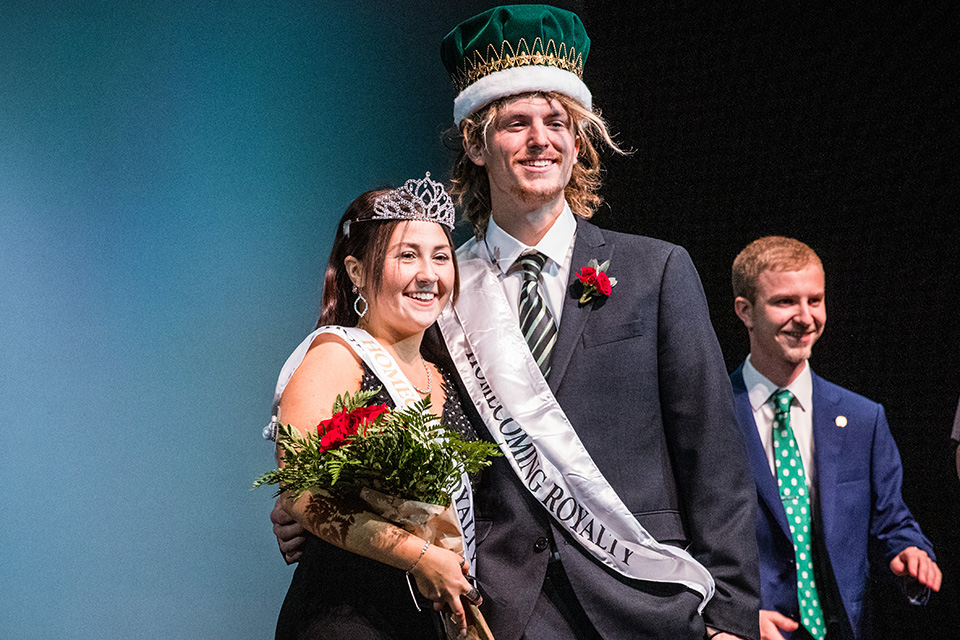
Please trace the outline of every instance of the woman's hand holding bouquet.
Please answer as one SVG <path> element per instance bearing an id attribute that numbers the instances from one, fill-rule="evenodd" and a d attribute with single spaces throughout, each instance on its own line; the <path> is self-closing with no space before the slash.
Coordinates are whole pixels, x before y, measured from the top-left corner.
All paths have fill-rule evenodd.
<path id="1" fill-rule="evenodd" d="M 354 520 L 348 505 L 362 503 L 356 510 L 368 509 L 426 541 L 406 571 L 415 578 L 419 591 L 434 602 L 436 608 L 446 605 L 454 615 L 461 611 L 460 590 L 453 590 L 444 577 L 456 570 L 451 563 L 461 566 L 464 576 L 469 566 L 464 557 L 464 543 L 451 498 L 466 476 L 490 465 L 489 457 L 500 454 L 495 444 L 482 441 L 464 441 L 456 434 L 441 428 L 440 419 L 429 411 L 430 396 L 404 409 L 391 410 L 385 405 L 366 406 L 377 391 L 363 391 L 336 397 L 332 418 L 319 423 L 316 432 L 303 435 L 289 425 L 278 424 L 277 444 L 282 453 L 281 466 L 259 477 L 253 485 L 278 484 L 278 495 L 286 491 L 291 500 L 310 500 L 306 510 L 323 513 L 327 525 L 339 528 L 338 535 L 344 540 Z M 475 606 L 469 608 L 476 619 L 467 625 L 473 637 L 492 637 Z"/>

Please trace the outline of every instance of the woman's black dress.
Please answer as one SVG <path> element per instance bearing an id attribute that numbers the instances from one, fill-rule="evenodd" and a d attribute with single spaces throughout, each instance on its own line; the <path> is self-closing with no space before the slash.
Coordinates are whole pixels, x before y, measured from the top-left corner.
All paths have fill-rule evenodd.
<path id="1" fill-rule="evenodd" d="M 276 633 L 277 640 L 337 639 L 352 640 L 436 639 L 445 638 L 439 614 L 433 610 L 432 602 L 420 595 L 411 576 L 420 611 L 418 612 L 404 571 L 341 549 L 308 533 L 306 544 L 280 612 Z M 456 386 L 445 372 L 443 378 L 446 399 L 443 410 L 444 424 L 468 440 L 476 440 L 476 435 L 461 406 Z M 365 365 L 361 389 L 375 389 L 383 385 Z M 386 392 L 382 390 L 368 404 L 386 404 L 392 408 L 394 404 Z"/>

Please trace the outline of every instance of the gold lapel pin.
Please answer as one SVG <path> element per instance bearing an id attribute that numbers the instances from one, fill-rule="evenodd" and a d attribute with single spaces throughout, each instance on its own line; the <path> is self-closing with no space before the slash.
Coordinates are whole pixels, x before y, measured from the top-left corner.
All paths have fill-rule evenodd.
<path id="1" fill-rule="evenodd" d="M 846 417 L 842 415 L 836 416 L 835 422 L 836 426 L 842 428 L 846 427 L 848 422 Z"/>

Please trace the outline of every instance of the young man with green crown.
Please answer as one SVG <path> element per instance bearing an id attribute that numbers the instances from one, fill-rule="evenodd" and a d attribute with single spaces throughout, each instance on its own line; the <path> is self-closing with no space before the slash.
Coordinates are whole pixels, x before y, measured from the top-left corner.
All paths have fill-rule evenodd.
<path id="1" fill-rule="evenodd" d="M 456 308 L 446 310 L 439 322 L 444 341 L 483 423 L 506 455 L 496 461 L 477 491 L 478 573 L 487 618 L 497 638 L 685 638 L 757 636 L 758 586 L 752 503 L 745 453 L 738 437 L 729 384 L 696 272 L 683 249 L 660 241 L 604 231 L 586 222 L 600 202 L 598 142 L 616 149 L 581 77 L 591 44 L 577 15 L 544 5 L 500 6 L 461 23 L 443 39 L 441 57 L 458 91 L 453 111 L 464 145 L 454 169 L 452 191 L 474 225 L 476 238 L 459 249 L 463 294 Z"/>
<path id="2" fill-rule="evenodd" d="M 616 148 L 581 76 L 591 44 L 577 15 L 545 5 L 500 6 L 462 22 L 444 38 L 440 53 L 456 87 L 455 120 L 463 141 L 451 188 L 475 229 L 475 238 L 460 248 L 461 300 L 441 316 L 435 344 L 472 399 L 475 424 L 484 424 L 505 455 L 486 470 L 475 490 L 478 581 L 486 617 L 497 640 L 600 638 L 722 639 L 758 637 L 758 573 L 754 522 L 755 496 L 733 408 L 730 386 L 697 273 L 684 249 L 658 240 L 604 231 L 586 222 L 599 204 L 600 166 L 596 142 Z"/>

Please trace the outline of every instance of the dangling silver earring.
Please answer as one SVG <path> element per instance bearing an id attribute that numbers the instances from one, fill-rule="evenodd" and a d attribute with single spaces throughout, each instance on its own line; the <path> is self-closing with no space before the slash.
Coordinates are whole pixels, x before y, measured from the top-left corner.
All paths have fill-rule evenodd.
<path id="1" fill-rule="evenodd" d="M 353 293 L 358 294 L 353 307 L 355 312 L 359 318 L 363 318 L 367 312 L 369 306 L 367 301 L 359 290 L 355 284 L 352 288 Z M 359 306 L 362 301 L 363 309 L 361 313 Z"/>

